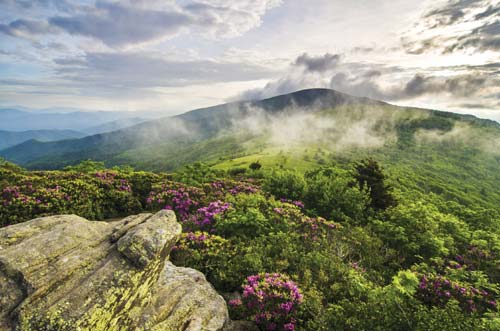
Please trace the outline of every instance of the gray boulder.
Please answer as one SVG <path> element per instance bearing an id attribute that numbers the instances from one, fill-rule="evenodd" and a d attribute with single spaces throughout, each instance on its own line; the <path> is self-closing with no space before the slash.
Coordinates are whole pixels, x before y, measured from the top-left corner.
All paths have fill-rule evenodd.
<path id="1" fill-rule="evenodd" d="M 0 330 L 90 330 L 96 331 L 149 330 L 175 331 L 216 330 L 231 330 L 233 324 L 229 320 L 226 304 L 201 273 L 193 269 L 176 267 L 168 261 L 168 253 L 180 236 L 181 227 L 176 221 L 174 212 L 162 211 L 156 214 L 142 214 L 128 217 L 120 221 L 110 223 L 89 221 L 74 215 L 44 217 L 0 229 Z"/>

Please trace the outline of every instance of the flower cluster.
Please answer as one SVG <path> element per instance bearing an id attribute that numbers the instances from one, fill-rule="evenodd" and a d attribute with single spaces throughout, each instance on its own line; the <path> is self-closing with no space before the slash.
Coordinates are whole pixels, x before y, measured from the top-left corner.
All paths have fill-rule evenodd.
<path id="1" fill-rule="evenodd" d="M 99 171 L 94 174 L 95 178 L 96 178 L 104 184 L 108 185 L 112 185 L 117 175 L 117 173 L 112 172 L 108 171 L 104 171 L 100 172 Z"/>
<path id="2" fill-rule="evenodd" d="M 22 222 L 37 217 L 56 214 L 73 213 L 92 219 L 103 219 L 137 211 L 140 203 L 132 191 L 132 187 L 127 178 L 115 172 L 106 172 L 86 173 L 59 171 L 37 171 L 14 178 L 6 182 L 1 182 L 4 186 L 0 188 L 1 207 L 0 212 L 0 226 Z"/>
<path id="3" fill-rule="evenodd" d="M 71 196 L 62 190 L 60 186 L 56 185 L 52 187 L 34 187 L 32 183 L 29 182 L 24 184 L 12 186 L 8 186 L 3 189 L 1 195 L 3 203 L 2 204 L 4 208 L 1 214 L 11 212 L 21 219 L 25 218 L 29 219 L 31 215 L 35 216 L 47 214 L 53 211 L 64 211 L 66 206 L 71 199 Z M 11 216 L 10 218 L 15 224 L 18 220 Z"/>
<path id="4" fill-rule="evenodd" d="M 448 301 L 455 300 L 459 302 L 460 306 L 465 312 L 472 313 L 483 313 L 489 311 L 495 311 L 497 308 L 497 303 L 494 299 L 493 293 L 473 287 L 463 285 L 440 276 L 432 276 L 422 275 L 416 293 L 416 297 L 423 302 L 429 305 L 441 307 L 445 306 Z"/>
<path id="5" fill-rule="evenodd" d="M 256 186 L 246 183 L 242 182 L 238 182 L 235 186 L 228 190 L 233 195 L 239 194 L 242 193 L 247 193 L 247 194 L 251 193 L 255 193 L 259 190 L 258 189 Z"/>
<path id="6" fill-rule="evenodd" d="M 216 217 L 224 213 L 230 206 L 230 204 L 219 201 L 209 202 L 208 206 L 204 207 L 198 208 L 195 214 L 191 215 L 186 222 L 186 227 L 191 230 L 194 229 L 214 231 L 214 226 L 216 222 Z"/>
<path id="7" fill-rule="evenodd" d="M 486 264 L 494 263 L 495 257 L 489 252 L 471 244 L 467 249 L 463 255 L 457 255 L 454 260 L 449 263 L 451 268 L 455 268 L 457 269 L 465 267 L 468 270 L 477 270 L 482 268 Z"/>
<path id="8" fill-rule="evenodd" d="M 131 187 L 127 180 L 123 179 L 120 179 L 118 189 L 121 191 L 131 192 Z"/>
<path id="9" fill-rule="evenodd" d="M 154 191 L 151 192 L 146 200 L 147 204 L 152 207 L 162 207 L 165 209 L 169 209 L 173 210 L 178 214 L 181 221 L 187 221 L 196 210 L 199 205 L 200 196 L 201 192 L 195 188 L 188 188 L 184 187 L 174 188 L 167 188 L 164 185 L 161 190 L 157 193 Z"/>
<path id="10" fill-rule="evenodd" d="M 120 191 L 131 192 L 132 190 L 128 180 L 122 178 L 118 178 L 119 174 L 114 172 L 108 171 L 99 171 L 94 174 L 95 178 L 99 180 L 102 185 L 107 188 L 114 188 Z"/>
<path id="11" fill-rule="evenodd" d="M 324 236 L 328 236 L 331 232 L 331 230 L 339 229 L 341 226 L 340 224 L 329 221 L 321 217 L 316 217 L 312 218 L 306 217 L 302 217 L 298 223 L 297 226 L 305 239 L 310 239 L 316 242 L 320 238 Z"/>
<path id="12" fill-rule="evenodd" d="M 279 206 L 272 209 L 273 218 L 275 222 L 286 222 L 305 239 L 316 241 L 321 238 L 326 238 L 332 235 L 332 230 L 339 229 L 342 225 L 332 222 L 320 217 L 316 217 L 312 218 L 304 216 L 297 205 L 286 202 Z"/>
<path id="13" fill-rule="evenodd" d="M 301 304 L 303 297 L 297 285 L 285 275 L 277 273 L 271 274 L 270 273 L 248 276 L 245 283 L 242 287 L 243 291 L 241 299 L 235 299 L 228 302 L 231 308 L 238 311 L 245 316 L 254 320 L 257 325 L 263 330 L 273 330 L 280 331 L 284 330 L 291 331 L 295 330 L 296 322 L 295 314 L 299 305 Z"/>
<path id="14" fill-rule="evenodd" d="M 305 206 L 303 202 L 302 201 L 286 199 L 285 198 L 281 198 L 280 200 L 281 202 L 291 204 L 296 206 L 301 209 L 304 209 Z"/>
<path id="15" fill-rule="evenodd" d="M 221 180 L 210 183 L 206 188 L 207 193 L 216 196 L 223 197 L 227 193 L 232 195 L 236 195 L 241 193 L 245 193 L 249 194 L 251 193 L 255 193 L 259 191 L 258 187 L 250 183 L 244 182 L 237 182 L 229 180 Z"/>

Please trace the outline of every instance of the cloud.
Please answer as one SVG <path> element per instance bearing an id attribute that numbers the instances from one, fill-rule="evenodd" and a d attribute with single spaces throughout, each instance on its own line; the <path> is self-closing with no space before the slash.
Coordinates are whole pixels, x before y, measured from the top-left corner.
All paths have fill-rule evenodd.
<path id="1" fill-rule="evenodd" d="M 496 15 L 500 15 L 500 7 L 498 6 L 496 6 L 490 5 L 485 11 L 480 13 L 475 16 L 475 19 L 479 20 L 482 19 Z"/>
<path id="2" fill-rule="evenodd" d="M 194 16 L 203 25 L 204 31 L 201 33 L 218 38 L 228 38 L 238 36 L 250 30 L 259 26 L 262 22 L 262 17 L 268 10 L 282 5 L 282 0 L 243 0 L 235 1 L 213 0 L 198 0 L 187 3 L 189 4 L 183 6 L 183 10 Z"/>
<path id="3" fill-rule="evenodd" d="M 395 126 L 396 120 L 400 114 L 396 114 L 383 108 L 374 107 L 369 109 L 361 107 L 345 109 L 341 108 L 337 109 L 334 116 L 327 116 L 316 113 L 314 108 L 302 108 L 293 106 L 276 113 L 270 113 L 258 107 L 247 105 L 246 110 L 243 114 L 232 119 L 232 124 L 228 132 L 223 132 L 219 135 L 239 133 L 248 133 L 253 136 L 264 137 L 267 147 L 293 150 L 299 147 L 316 146 L 320 145 L 338 151 L 354 148 L 378 148 L 390 141 L 395 141 L 396 137 Z M 368 111 L 371 116 L 365 116 Z"/>
<path id="4" fill-rule="evenodd" d="M 57 33 L 57 30 L 50 26 L 47 22 L 41 21 L 31 20 L 19 19 L 7 24 L 0 24 L 0 32 L 10 36 L 31 39 L 33 36 L 42 34 L 51 33 Z"/>
<path id="5" fill-rule="evenodd" d="M 262 16 L 270 9 L 280 5 L 282 1 L 274 0 L 259 0 L 255 1 L 245 0 L 232 2 L 213 0 L 183 1 L 159 1 L 155 0 L 125 1 L 118 2 L 105 0 L 97 0 L 93 5 L 81 5 L 67 1 L 39 1 L 33 3 L 27 2 L 21 2 L 16 5 L 30 11 L 32 7 L 49 7 L 56 12 L 45 20 L 37 21 L 32 21 L 21 19 L 0 26 L 0 31 L 12 36 L 21 37 L 30 34 L 48 34 L 60 32 L 65 32 L 71 35 L 89 37 L 100 41 L 106 45 L 115 48 L 119 48 L 139 44 L 159 41 L 174 37 L 184 32 L 193 32 L 213 38 L 222 38 L 239 36 L 247 31 L 260 25 Z"/>
<path id="6" fill-rule="evenodd" d="M 315 56 L 309 56 L 306 52 L 298 57 L 295 61 L 295 66 L 303 66 L 307 70 L 312 72 L 316 71 L 317 72 L 323 72 L 331 69 L 336 66 L 340 59 L 340 55 L 336 54 L 332 54 L 328 53 L 322 56 L 313 57 Z"/>
<path id="7" fill-rule="evenodd" d="M 338 54 L 334 55 L 328 53 L 321 56 L 300 55 L 292 64 L 286 74 L 279 78 L 269 82 L 262 88 L 248 90 L 236 97 L 236 99 L 252 100 L 265 98 L 306 88 L 317 87 L 330 88 L 353 95 L 388 101 L 410 100 L 421 97 L 437 95 L 444 99 L 451 97 L 456 98 L 471 99 L 466 103 L 486 104 L 491 105 L 491 99 L 495 99 L 500 87 L 500 80 L 495 73 L 498 69 L 499 63 L 492 63 L 481 66 L 446 68 L 448 70 L 454 70 L 453 74 L 440 75 L 443 68 L 432 68 L 420 73 L 417 69 L 406 69 L 362 62 L 345 62 L 345 57 Z M 396 73 L 399 78 L 395 79 Z"/>
<path id="8" fill-rule="evenodd" d="M 425 14 L 424 18 L 432 20 L 434 24 L 433 24 L 432 28 L 445 25 L 451 25 L 456 23 L 464 19 L 467 9 L 471 6 L 475 6 L 479 2 L 483 2 L 476 0 L 452 0 L 447 2 L 444 6 L 434 9 Z"/>
<path id="9" fill-rule="evenodd" d="M 24 9 L 28 9 L 35 8 L 35 9 L 46 8 L 52 7 L 62 11 L 68 11 L 75 8 L 77 6 L 73 4 L 68 0 L 4 0 L 2 4 L 12 7 L 16 7 Z"/>
<path id="10" fill-rule="evenodd" d="M 275 72 L 270 68 L 254 64 L 242 62 L 231 62 L 220 60 L 178 60 L 165 58 L 162 54 L 139 52 L 113 52 L 111 53 L 87 53 L 84 57 L 78 58 L 73 57 L 56 59 L 55 63 L 60 65 L 56 68 L 58 76 L 67 80 L 88 85 L 109 88 L 136 87 L 136 88 L 166 86 L 181 86 L 204 83 L 257 80 L 266 77 L 271 77 Z"/>
<path id="11" fill-rule="evenodd" d="M 247 100 L 257 100 L 291 92 L 305 88 L 316 87 L 328 87 L 328 74 L 335 70 L 341 59 L 341 55 L 327 53 L 323 55 L 314 56 L 304 53 L 297 57 L 290 67 L 288 72 L 281 78 L 268 82 L 264 88 L 259 88 L 248 90 L 237 96 L 230 99 L 232 100 L 236 99 Z"/>
<path id="12" fill-rule="evenodd" d="M 464 52 L 475 52 L 496 51 L 500 50 L 500 21 L 497 16 L 500 12 L 500 3 L 496 0 L 451 0 L 442 5 L 429 11 L 421 17 L 417 25 L 420 30 L 411 35 L 407 35 L 403 37 L 403 46 L 409 54 L 422 54 L 427 52 L 436 50 L 443 53 Z"/>
<path id="13" fill-rule="evenodd" d="M 450 53 L 456 50 L 466 49 L 471 48 L 476 49 L 482 51 L 490 50 L 495 51 L 500 51 L 500 19 L 495 22 L 486 24 L 475 29 L 469 34 L 460 36 L 457 41 L 446 48 L 444 52 L 446 53 Z"/>
<path id="14" fill-rule="evenodd" d="M 116 3 L 102 2 L 98 1 L 95 8 L 89 9 L 87 13 L 67 17 L 63 16 L 56 16 L 49 19 L 50 24 L 59 28 L 70 34 L 86 36 L 95 38 L 112 47 L 149 41 L 162 37 L 174 36 L 182 27 L 194 23 L 194 19 L 188 15 L 179 11 L 172 10 L 168 11 L 151 10 L 129 7 Z"/>
<path id="15" fill-rule="evenodd" d="M 484 74 L 457 74 L 450 77 L 446 77 L 417 73 L 408 80 L 402 80 L 384 87 L 377 79 L 383 74 L 378 74 L 371 76 L 365 76 L 361 78 L 355 78 L 342 73 L 332 76 L 330 87 L 336 89 L 359 96 L 364 96 L 389 101 L 393 101 L 410 99 L 426 95 L 447 94 L 458 97 L 470 97 L 479 95 L 491 88 L 499 86 L 500 80 L 496 79 Z"/>

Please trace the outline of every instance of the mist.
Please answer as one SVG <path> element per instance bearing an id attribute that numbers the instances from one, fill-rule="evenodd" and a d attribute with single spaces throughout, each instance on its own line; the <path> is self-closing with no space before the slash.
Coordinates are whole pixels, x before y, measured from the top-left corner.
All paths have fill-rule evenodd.
<path id="1" fill-rule="evenodd" d="M 249 107 L 245 113 L 246 115 L 232 120 L 231 128 L 220 133 L 221 136 L 238 133 L 246 133 L 254 136 L 265 137 L 265 144 L 270 148 L 277 148 L 288 151 L 304 147 L 318 146 L 334 151 L 341 151 L 353 148 L 379 148 L 387 144 L 397 142 L 396 127 L 397 121 L 401 118 L 410 116 L 417 117 L 422 115 L 407 114 L 403 113 L 397 114 L 382 107 L 354 106 L 343 106 L 327 111 L 316 108 L 301 108 L 292 106 L 276 114 L 272 114 L 258 107 Z"/>

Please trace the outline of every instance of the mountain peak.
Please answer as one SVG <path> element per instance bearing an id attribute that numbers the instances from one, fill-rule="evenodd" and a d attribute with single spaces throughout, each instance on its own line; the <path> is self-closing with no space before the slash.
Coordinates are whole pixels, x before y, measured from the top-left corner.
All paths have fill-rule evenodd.
<path id="1" fill-rule="evenodd" d="M 343 105 L 361 104 L 366 105 L 386 105 L 385 102 L 370 99 L 363 97 L 358 97 L 343 93 L 332 89 L 320 88 L 311 88 L 280 95 L 257 101 L 251 101 L 252 105 L 261 107 L 267 110 L 280 109 L 293 106 L 301 108 L 311 107 L 318 108 L 332 108 Z"/>

